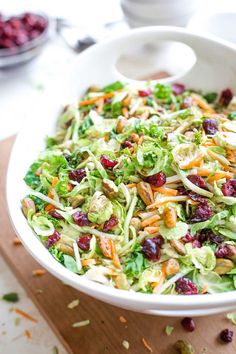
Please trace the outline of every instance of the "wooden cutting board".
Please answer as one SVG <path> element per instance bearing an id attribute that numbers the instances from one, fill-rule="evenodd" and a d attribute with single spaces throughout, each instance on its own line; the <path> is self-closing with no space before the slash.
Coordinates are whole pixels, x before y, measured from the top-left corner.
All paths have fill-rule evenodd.
<path id="1" fill-rule="evenodd" d="M 105 304 L 79 292 L 65 285 L 48 273 L 40 277 L 32 277 L 32 271 L 40 267 L 22 246 L 13 246 L 13 240 L 15 236 L 8 218 L 5 197 L 5 177 L 10 151 L 14 138 L 10 138 L 0 143 L 0 251 L 34 302 L 69 353 L 78 354 L 100 354 L 104 353 L 119 354 L 125 353 L 136 354 L 148 354 L 148 350 L 143 345 L 141 338 L 145 338 L 152 348 L 154 354 L 176 354 L 173 344 L 179 339 L 187 339 L 195 346 L 197 354 L 231 354 L 236 353 L 236 332 L 233 344 L 221 344 L 217 338 L 219 332 L 225 328 L 236 328 L 228 322 L 225 315 L 222 315 L 196 319 L 196 330 L 192 333 L 185 333 L 181 327 L 179 318 L 167 318 L 144 315 L 128 311 Z M 82 328 L 72 328 L 72 323 L 86 319 L 90 319 L 90 325 Z M 67 304 L 76 298 L 80 298 L 80 305 L 72 310 L 67 309 Z M 175 327 L 172 336 L 167 336 L 164 330 L 166 325 L 171 325 Z M 129 351 L 122 346 L 122 340 L 127 340 L 130 344 Z M 127 320 L 126 324 L 120 322 L 119 316 L 124 316 Z M 37 293 L 35 289 L 42 289 L 43 293 Z"/>

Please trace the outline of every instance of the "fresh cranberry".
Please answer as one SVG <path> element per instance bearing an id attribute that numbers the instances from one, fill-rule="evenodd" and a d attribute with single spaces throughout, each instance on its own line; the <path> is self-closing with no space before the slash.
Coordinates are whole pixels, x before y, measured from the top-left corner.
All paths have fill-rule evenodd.
<path id="1" fill-rule="evenodd" d="M 202 204 L 198 205 L 191 220 L 192 222 L 196 222 L 205 221 L 211 218 L 213 214 L 212 208 L 208 205 L 207 205 Z"/>
<path id="2" fill-rule="evenodd" d="M 51 211 L 49 211 L 48 214 L 52 217 L 59 220 L 63 220 L 65 218 L 56 211 L 54 210 Z"/>
<path id="3" fill-rule="evenodd" d="M 37 20 L 33 27 L 34 29 L 40 31 L 38 32 L 43 32 L 47 26 L 47 20 L 42 17 L 38 16 L 37 19 Z"/>
<path id="4" fill-rule="evenodd" d="M 205 188 L 206 188 L 205 180 L 200 176 L 193 174 L 192 175 L 188 175 L 187 178 L 194 184 L 200 188 L 204 189 Z"/>
<path id="5" fill-rule="evenodd" d="M 144 257 L 151 261 L 157 261 L 160 259 L 161 255 L 160 245 L 157 243 L 159 243 L 159 239 L 158 242 L 154 239 L 146 239 L 142 241 L 142 251 L 144 255 Z"/>
<path id="6" fill-rule="evenodd" d="M 183 84 L 175 83 L 173 84 L 172 85 L 172 90 L 175 95 L 181 95 L 185 90 L 185 86 Z"/>
<path id="7" fill-rule="evenodd" d="M 231 196 L 235 197 L 236 195 L 236 179 L 229 179 L 227 182 L 222 185 L 222 191 L 224 195 L 225 196 Z"/>
<path id="8" fill-rule="evenodd" d="M 179 279 L 176 282 L 175 288 L 176 290 L 179 294 L 190 295 L 198 294 L 198 290 L 196 284 L 188 278 L 183 277 Z"/>
<path id="9" fill-rule="evenodd" d="M 156 187 L 160 187 L 164 185 L 166 182 L 166 177 L 165 173 L 161 172 L 159 172 L 151 176 L 145 177 L 144 180 L 149 183 Z"/>
<path id="10" fill-rule="evenodd" d="M 226 257 L 230 256 L 230 249 L 226 246 L 228 245 L 221 245 L 216 249 L 215 254 L 216 258 L 228 258 Z"/>
<path id="11" fill-rule="evenodd" d="M 111 230 L 118 224 L 118 220 L 116 216 L 112 216 L 111 218 L 104 223 L 103 230 L 106 232 Z"/>
<path id="12" fill-rule="evenodd" d="M 138 90 L 138 95 L 141 97 L 146 97 L 150 95 L 151 95 L 152 92 L 151 89 L 144 89 L 142 90 Z"/>
<path id="13" fill-rule="evenodd" d="M 193 100 L 191 96 L 186 97 L 184 98 L 182 103 L 181 108 L 185 109 L 191 107 L 193 104 Z"/>
<path id="14" fill-rule="evenodd" d="M 129 149 L 133 148 L 133 144 L 129 141 L 127 140 L 123 142 L 122 141 L 120 148 L 123 149 L 128 148 Z"/>
<path id="15" fill-rule="evenodd" d="M 233 98 L 233 94 L 231 89 L 227 88 L 228 89 L 223 90 L 220 96 L 219 103 L 224 106 L 228 106 L 228 105 L 232 99 Z"/>
<path id="16" fill-rule="evenodd" d="M 32 30 L 29 34 L 30 39 L 34 39 L 38 37 L 40 35 L 40 31 L 36 30 Z"/>
<path id="17" fill-rule="evenodd" d="M 0 39 L 0 47 L 3 48 L 9 49 L 14 47 L 15 45 L 14 41 L 10 39 L 6 38 L 2 39 Z"/>
<path id="18" fill-rule="evenodd" d="M 202 204 L 206 204 L 208 203 L 207 199 L 196 193 L 192 191 L 189 191 L 188 193 L 188 197 L 189 196 L 191 200 L 198 202 Z"/>
<path id="19" fill-rule="evenodd" d="M 11 17 L 8 21 L 8 22 L 11 26 L 14 29 L 18 30 L 18 29 L 22 28 L 22 22 L 19 18 L 15 17 Z"/>
<path id="20" fill-rule="evenodd" d="M 211 135 L 212 135 L 216 134 L 218 130 L 218 126 L 216 120 L 208 118 L 204 120 L 202 125 L 204 130 L 206 134 Z"/>
<path id="21" fill-rule="evenodd" d="M 28 36 L 27 34 L 23 32 L 19 32 L 16 36 L 15 38 L 15 42 L 17 46 L 21 46 L 25 44 L 28 40 Z"/>
<path id="22" fill-rule="evenodd" d="M 193 319 L 189 317 L 185 317 L 181 322 L 182 326 L 185 330 L 189 332 L 193 332 L 195 329 L 195 324 Z"/>
<path id="23" fill-rule="evenodd" d="M 79 183 L 86 177 L 86 170 L 84 168 L 80 168 L 82 169 L 74 170 L 69 172 L 69 179 L 73 181 L 75 181 Z"/>
<path id="24" fill-rule="evenodd" d="M 51 247 L 60 239 L 60 235 L 58 231 L 56 229 L 53 234 L 47 238 L 46 245 L 45 243 L 46 248 L 50 248 Z"/>
<path id="25" fill-rule="evenodd" d="M 93 236 L 89 234 L 85 234 L 81 236 L 80 236 L 78 240 L 77 241 L 78 247 L 84 251 L 88 251 L 90 248 L 90 242 L 92 237 Z"/>
<path id="26" fill-rule="evenodd" d="M 100 157 L 100 161 L 104 168 L 107 169 L 113 169 L 118 163 L 119 162 L 115 160 L 111 160 L 107 155 L 103 154 Z"/>
<path id="27" fill-rule="evenodd" d="M 225 343 L 228 343 L 232 342 L 233 338 L 233 331 L 228 329 L 223 329 L 225 330 L 221 331 L 220 335 L 220 339 Z"/>
<path id="28" fill-rule="evenodd" d="M 87 214 L 81 211 L 78 211 L 72 215 L 74 222 L 78 225 L 82 227 L 83 226 L 88 226 L 90 225 L 90 221 L 88 219 Z"/>

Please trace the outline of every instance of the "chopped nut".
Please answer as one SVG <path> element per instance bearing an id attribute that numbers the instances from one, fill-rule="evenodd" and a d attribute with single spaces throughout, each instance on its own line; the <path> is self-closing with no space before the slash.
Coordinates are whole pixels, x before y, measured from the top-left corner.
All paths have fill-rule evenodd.
<path id="1" fill-rule="evenodd" d="M 77 194 L 79 195 L 73 196 L 75 197 L 70 197 L 69 200 L 70 203 L 73 208 L 76 208 L 84 203 L 85 199 L 85 197 L 81 195 Z"/>
<path id="2" fill-rule="evenodd" d="M 141 227 L 141 220 L 138 218 L 132 218 L 130 224 L 130 225 L 134 227 L 137 233 L 140 229 Z"/>
<path id="3" fill-rule="evenodd" d="M 150 184 L 146 182 L 139 182 L 137 185 L 137 191 L 139 195 L 143 201 L 146 205 L 150 205 L 154 203 L 154 199 L 152 190 Z"/>
<path id="4" fill-rule="evenodd" d="M 118 195 L 118 188 L 113 181 L 112 181 L 108 179 L 103 179 L 102 184 L 102 188 L 104 193 L 107 197 L 112 199 L 117 197 Z"/>
<path id="5" fill-rule="evenodd" d="M 188 342 L 183 340 L 178 340 L 175 344 L 175 348 L 178 350 L 179 354 L 195 354 L 195 350 L 192 345 Z"/>
<path id="6" fill-rule="evenodd" d="M 163 212 L 162 217 L 164 221 L 166 227 L 171 228 L 175 227 L 177 222 L 177 217 L 176 210 L 172 207 L 166 207 Z"/>
<path id="7" fill-rule="evenodd" d="M 186 250 L 184 245 L 178 240 L 170 240 L 170 244 L 172 248 L 173 247 L 177 253 L 181 255 L 185 255 L 186 254 Z"/>
<path id="8" fill-rule="evenodd" d="M 34 212 L 36 211 L 35 204 L 33 200 L 27 197 L 22 200 L 22 210 L 25 217 L 27 217 L 29 211 L 32 210 Z"/>
<path id="9" fill-rule="evenodd" d="M 66 238 L 61 237 L 61 239 L 55 243 L 56 246 L 58 250 L 68 255 L 73 256 L 74 256 L 73 241 Z"/>
<path id="10" fill-rule="evenodd" d="M 165 270 L 166 275 L 169 276 L 174 275 L 178 273 L 180 268 L 179 263 L 176 259 L 172 258 L 167 261 L 163 263 L 163 266 Z"/>
<path id="11" fill-rule="evenodd" d="M 126 118 L 121 116 L 118 120 L 118 122 L 116 128 L 116 132 L 119 134 L 123 132 L 124 128 L 127 123 L 127 119 Z"/>
<path id="12" fill-rule="evenodd" d="M 129 92 L 124 99 L 122 101 L 122 106 L 124 107 L 128 107 L 131 101 L 132 96 L 131 95 Z"/>
<path id="13" fill-rule="evenodd" d="M 226 274 L 234 268 L 234 264 L 231 260 L 222 258 L 217 258 L 216 261 L 216 265 L 214 269 L 214 273 L 215 272 L 220 275 Z"/>
<path id="14" fill-rule="evenodd" d="M 138 142 L 140 138 L 138 134 L 134 133 L 133 132 L 130 136 L 131 141 L 135 143 L 139 143 Z"/>

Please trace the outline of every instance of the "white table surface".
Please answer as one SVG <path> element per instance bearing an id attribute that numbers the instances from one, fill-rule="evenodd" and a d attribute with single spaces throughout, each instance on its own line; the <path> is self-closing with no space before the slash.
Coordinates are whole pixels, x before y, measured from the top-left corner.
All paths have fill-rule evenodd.
<path id="1" fill-rule="evenodd" d="M 0 120 L 1 124 L 0 133 L 0 140 L 5 138 L 17 132 L 21 126 L 22 121 L 26 114 L 34 114 L 34 110 L 37 104 L 37 99 L 46 86 L 59 75 L 63 71 L 64 72 L 77 55 L 68 49 L 59 38 L 54 38 L 47 47 L 39 58 L 24 68 L 10 72 L 0 71 Z M 34 317 L 38 319 L 38 324 L 33 324 L 26 320 L 22 319 L 20 325 L 16 326 L 14 322 L 17 315 L 10 311 L 13 305 L 0 300 L 0 354 L 53 354 L 53 347 L 57 346 L 60 354 L 67 354 L 32 302 L 26 294 L 9 268 L 0 256 L 0 295 L 14 291 L 20 294 L 20 303 L 16 305 Z M 94 24 L 97 24 L 119 19 L 122 15 L 119 6 L 119 0 L 69 0 L 65 1 L 59 0 L 57 2 L 45 0 L 23 0 L 19 1 L 11 0 L 0 0 L 0 6 L 2 13 L 17 13 L 27 10 L 34 10 L 39 9 L 48 13 L 49 15 L 72 19 L 77 22 L 88 28 L 94 28 Z M 222 10 L 231 9 L 235 4 L 235 0 L 204 0 L 204 11 L 211 11 L 212 7 L 221 6 Z M 27 339 L 24 334 L 25 329 L 29 329 L 32 335 L 32 339 Z"/>

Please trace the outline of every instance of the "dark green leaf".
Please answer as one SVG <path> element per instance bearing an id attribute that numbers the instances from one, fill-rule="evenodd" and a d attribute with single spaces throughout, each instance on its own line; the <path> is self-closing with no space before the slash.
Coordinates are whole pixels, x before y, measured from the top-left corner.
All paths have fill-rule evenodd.
<path id="1" fill-rule="evenodd" d="M 236 118 L 236 112 L 231 112 L 229 113 L 227 118 L 230 120 L 235 120 Z"/>
<path id="2" fill-rule="evenodd" d="M 210 92 L 203 96 L 208 103 L 212 103 L 216 100 L 217 96 L 217 93 L 213 92 Z"/>
<path id="3" fill-rule="evenodd" d="M 121 107 L 122 107 L 121 102 L 114 102 L 116 103 L 112 103 L 111 108 L 111 113 L 113 118 L 116 118 L 122 114 Z"/>
<path id="4" fill-rule="evenodd" d="M 11 293 L 9 293 L 2 296 L 2 299 L 8 302 L 12 302 L 15 303 L 19 301 L 19 297 L 17 293 L 13 292 Z"/>
<path id="5" fill-rule="evenodd" d="M 24 178 L 25 183 L 33 189 L 34 189 L 38 188 L 41 184 L 40 179 L 40 177 L 35 175 L 35 173 L 39 168 L 41 165 L 41 163 L 39 162 L 34 162 L 30 167 L 26 174 L 26 176 Z"/>
<path id="6" fill-rule="evenodd" d="M 117 81 L 118 82 L 115 82 L 111 84 L 104 87 L 103 87 L 102 91 L 106 93 L 112 92 L 115 91 L 121 90 L 124 86 L 121 82 Z"/>

